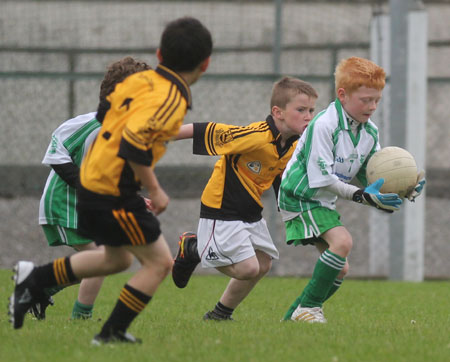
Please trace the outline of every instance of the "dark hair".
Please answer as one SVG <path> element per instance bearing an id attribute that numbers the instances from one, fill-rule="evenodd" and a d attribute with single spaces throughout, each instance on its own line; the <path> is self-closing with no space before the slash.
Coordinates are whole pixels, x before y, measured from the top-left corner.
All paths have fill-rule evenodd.
<path id="1" fill-rule="evenodd" d="M 116 85 L 121 82 L 127 77 L 132 74 L 151 69 L 151 66 L 144 62 L 140 61 L 128 56 L 111 64 L 108 68 L 100 87 L 99 104 L 96 117 L 99 122 L 102 122 L 106 113 L 110 107 L 110 103 L 107 101 L 106 97 L 114 91 Z"/>
<path id="2" fill-rule="evenodd" d="M 211 55 L 213 43 L 211 35 L 208 29 L 197 19 L 190 17 L 183 17 L 170 22 L 166 27 L 162 34 L 160 44 L 160 50 L 162 58 L 161 64 L 176 72 L 185 71 L 192 71 Z"/>

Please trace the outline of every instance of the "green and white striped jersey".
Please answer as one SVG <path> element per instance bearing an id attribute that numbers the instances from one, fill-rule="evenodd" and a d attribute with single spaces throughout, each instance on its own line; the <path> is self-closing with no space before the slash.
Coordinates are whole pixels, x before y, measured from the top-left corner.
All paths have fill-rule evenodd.
<path id="1" fill-rule="evenodd" d="M 63 123 L 53 132 L 50 143 L 42 163 L 46 165 L 64 164 L 71 162 L 79 166 L 90 145 L 97 135 L 100 129 L 101 125 L 95 118 L 96 112 L 90 113 L 78 116 Z M 65 227 L 77 229 L 76 196 L 76 190 L 60 178 L 52 169 L 47 179 L 43 193 L 40 201 L 39 214 L 39 224 L 59 225 Z"/>
<path id="2" fill-rule="evenodd" d="M 353 134 L 346 114 L 338 98 L 313 119 L 300 139 L 292 156 L 283 174 L 278 198 L 283 220 L 289 220 L 295 217 L 300 213 L 320 206 L 335 210 L 336 195 L 322 188 L 332 184 L 338 180 L 348 183 L 355 177 L 366 187 L 367 181 L 365 176 L 367 161 L 380 147 L 378 139 L 378 129 L 372 121 L 359 125 L 356 134 Z"/>

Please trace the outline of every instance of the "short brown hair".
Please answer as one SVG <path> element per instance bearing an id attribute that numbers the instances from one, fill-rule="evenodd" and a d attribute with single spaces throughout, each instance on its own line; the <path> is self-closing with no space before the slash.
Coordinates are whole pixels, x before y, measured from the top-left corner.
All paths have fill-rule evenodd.
<path id="1" fill-rule="evenodd" d="M 110 106 L 110 105 L 106 98 L 110 94 L 114 91 L 116 85 L 121 82 L 130 75 L 135 73 L 147 70 L 152 69 L 150 65 L 142 61 L 137 60 L 129 56 L 124 58 L 111 64 L 108 68 L 100 87 L 99 104 L 96 117 L 99 122 L 102 122 L 105 115 Z"/>
<path id="2" fill-rule="evenodd" d="M 373 88 L 381 91 L 385 85 L 386 74 L 383 68 L 371 61 L 363 58 L 355 57 L 351 57 L 346 59 L 341 60 L 338 64 L 335 71 L 335 89 L 336 93 L 339 88 L 343 88 L 350 94 L 357 90 L 359 87 L 364 86 L 368 88 Z"/>
<path id="3" fill-rule="evenodd" d="M 277 106 L 284 109 L 294 96 L 298 94 L 305 94 L 312 98 L 318 98 L 318 95 L 315 89 L 309 83 L 293 77 L 284 77 L 275 83 L 274 84 L 272 89 L 271 104 L 271 110 L 273 106 Z"/>

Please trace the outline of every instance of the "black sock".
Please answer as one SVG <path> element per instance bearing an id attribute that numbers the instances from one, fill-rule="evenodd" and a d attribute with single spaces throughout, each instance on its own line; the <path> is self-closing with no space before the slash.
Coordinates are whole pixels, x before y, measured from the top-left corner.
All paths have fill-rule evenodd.
<path id="1" fill-rule="evenodd" d="M 125 332 L 126 330 L 134 319 L 145 307 L 150 301 L 152 297 L 147 295 L 142 292 L 135 289 L 127 284 L 123 287 L 118 300 L 110 316 L 104 325 L 100 334 L 105 337 L 109 335 L 111 331 L 118 330 Z"/>
<path id="2" fill-rule="evenodd" d="M 48 288 L 59 286 L 69 285 L 74 283 L 78 281 L 73 272 L 70 262 L 70 257 L 61 257 L 48 264 L 36 267 L 35 268 L 32 274 L 32 276 L 34 283 L 39 289 Z"/>

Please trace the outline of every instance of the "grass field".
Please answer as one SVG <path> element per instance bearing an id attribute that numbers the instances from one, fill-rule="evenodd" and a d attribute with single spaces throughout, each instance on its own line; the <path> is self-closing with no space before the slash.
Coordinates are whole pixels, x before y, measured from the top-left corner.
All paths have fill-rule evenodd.
<path id="1" fill-rule="evenodd" d="M 329 324 L 322 325 L 287 322 L 280 323 L 281 316 L 306 283 L 307 279 L 269 277 L 264 279 L 234 313 L 235 322 L 203 322 L 201 316 L 216 303 L 227 282 L 227 278 L 218 276 L 194 276 L 187 288 L 179 291 L 168 277 L 148 307 L 133 323 L 128 331 L 144 340 L 142 345 L 112 345 L 97 347 L 90 345 L 90 339 L 100 330 L 102 323 L 108 316 L 122 287 L 130 275 L 122 274 L 107 278 L 97 300 L 93 321 L 72 321 L 68 319 L 78 287 L 67 288 L 55 296 L 55 306 L 48 308 L 46 321 L 36 321 L 27 315 L 23 329 L 14 331 L 9 323 L 5 306 L 0 317 L 0 362 L 39 361 L 209 361 L 315 361 L 341 362 L 346 361 L 450 361 L 450 282 L 429 282 L 419 283 L 346 280 L 339 292 L 323 308 Z M 13 287 L 10 270 L 0 270 L 0 295 L 5 305 Z"/>

